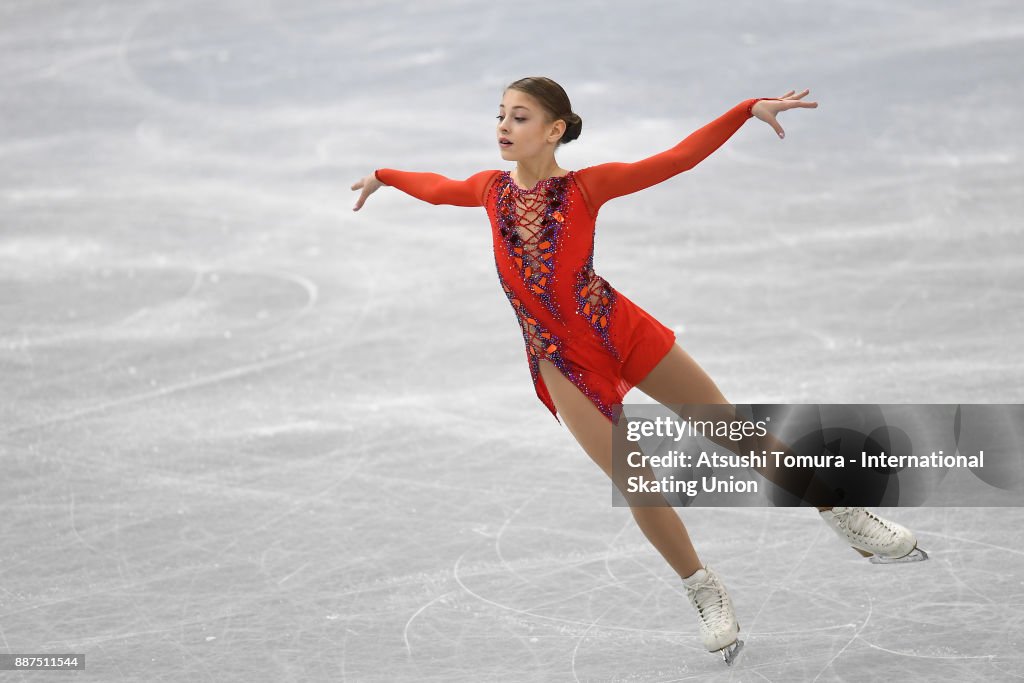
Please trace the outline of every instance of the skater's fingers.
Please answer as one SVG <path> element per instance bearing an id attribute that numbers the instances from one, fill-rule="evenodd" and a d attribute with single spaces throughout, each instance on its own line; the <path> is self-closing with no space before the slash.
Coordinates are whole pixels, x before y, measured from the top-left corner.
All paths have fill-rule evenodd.
<path id="1" fill-rule="evenodd" d="M 765 119 L 767 123 L 771 126 L 781 140 L 786 136 L 782 128 L 777 119 L 773 114 L 769 114 Z"/>
<path id="2" fill-rule="evenodd" d="M 817 102 L 806 102 L 794 100 L 787 100 L 782 105 L 778 111 L 783 111 L 794 108 L 817 108 L 818 104 Z"/>
<path id="3" fill-rule="evenodd" d="M 782 99 L 789 101 L 799 100 L 801 98 L 805 96 L 809 93 L 809 89 L 806 89 L 797 94 L 795 91 L 791 90 L 784 95 Z"/>
<path id="4" fill-rule="evenodd" d="M 367 197 L 383 185 L 373 173 L 361 179 L 352 185 L 351 190 L 361 189 L 361 193 L 352 210 L 359 210 L 365 202 Z"/>
<path id="5" fill-rule="evenodd" d="M 367 184 L 363 189 L 353 209 L 353 210 L 358 211 L 364 204 L 368 196 L 374 191 Z"/>
<path id="6" fill-rule="evenodd" d="M 806 102 L 794 100 L 787 100 L 782 103 L 782 105 L 777 111 L 783 111 L 794 108 L 817 108 L 817 102 Z"/>
<path id="7" fill-rule="evenodd" d="M 780 138 L 784 138 L 784 132 L 775 115 L 776 111 L 780 111 L 788 108 L 785 101 L 762 100 L 756 103 L 752 110 L 753 115 L 769 124 Z"/>

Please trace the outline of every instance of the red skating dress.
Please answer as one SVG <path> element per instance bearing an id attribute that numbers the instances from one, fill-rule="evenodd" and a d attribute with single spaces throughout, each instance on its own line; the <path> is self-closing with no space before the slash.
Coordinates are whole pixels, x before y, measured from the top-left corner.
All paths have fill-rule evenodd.
<path id="1" fill-rule="evenodd" d="M 593 252 L 596 217 L 601 206 L 608 200 L 647 188 L 694 167 L 731 137 L 752 114 L 751 109 L 758 100 L 775 98 L 756 98 L 743 101 L 669 150 L 633 163 L 610 162 L 543 179 L 530 189 L 519 188 L 506 170 L 484 170 L 460 181 L 435 174 L 383 168 L 375 170 L 377 179 L 427 203 L 486 208 L 491 225 L 498 280 L 520 323 L 536 394 L 560 424 L 557 411 L 539 370 L 539 359 L 546 359 L 584 393 L 611 422 L 617 421 L 622 399 L 671 350 L 676 335 L 593 271 Z"/>

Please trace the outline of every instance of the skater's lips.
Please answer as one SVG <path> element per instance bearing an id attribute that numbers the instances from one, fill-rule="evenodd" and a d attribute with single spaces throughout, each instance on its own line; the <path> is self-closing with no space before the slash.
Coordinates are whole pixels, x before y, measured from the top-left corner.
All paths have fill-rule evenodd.
<path id="1" fill-rule="evenodd" d="M 500 137 L 502 138 L 499 138 L 499 143 L 506 143 L 511 144 L 511 141 L 504 137 Z"/>

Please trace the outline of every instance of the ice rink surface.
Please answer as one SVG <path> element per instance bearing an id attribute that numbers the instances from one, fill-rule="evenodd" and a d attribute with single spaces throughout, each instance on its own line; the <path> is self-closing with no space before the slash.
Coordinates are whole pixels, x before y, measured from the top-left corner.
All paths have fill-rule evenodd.
<path id="1" fill-rule="evenodd" d="M 512 169 L 495 148 L 494 118 L 504 85 L 526 75 L 546 75 L 564 85 L 584 123 L 583 136 L 557 152 L 563 168 L 644 158 L 668 148 L 743 100 L 809 88 L 819 107 L 780 113 L 785 140 L 754 118 L 697 168 L 601 209 L 594 266 L 610 283 L 670 327 L 731 401 L 739 403 L 1020 403 L 1024 328 L 1021 131 L 1024 5 L 1010 1 L 652 3 L 314 2 L 60 2 L 8 0 L 0 10 L 0 653 L 85 653 L 87 669 L 76 674 L 3 672 L 2 681 L 179 681 L 1008 681 L 1024 679 L 1024 512 L 1019 508 L 887 508 L 879 511 L 915 530 L 931 561 L 904 566 L 872 566 L 840 542 L 809 508 L 708 508 L 679 510 L 703 559 L 722 575 L 735 603 L 746 646 L 732 669 L 704 650 L 682 585 L 622 508 L 611 507 L 611 484 L 534 395 L 519 327 L 498 284 L 484 210 L 430 205 L 384 187 L 357 213 L 351 184 L 380 166 L 460 177 L 488 168 Z"/>

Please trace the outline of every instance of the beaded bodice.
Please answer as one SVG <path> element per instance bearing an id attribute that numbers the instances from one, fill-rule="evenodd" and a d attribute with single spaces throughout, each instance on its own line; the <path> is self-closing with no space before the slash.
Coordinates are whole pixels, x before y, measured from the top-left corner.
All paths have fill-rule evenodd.
<path id="1" fill-rule="evenodd" d="M 486 202 L 492 221 L 495 263 L 502 288 L 517 315 L 531 358 L 546 358 L 558 365 L 560 346 L 571 337 L 574 344 L 600 344 L 606 352 L 618 358 L 618 351 L 609 338 L 609 323 L 616 292 L 593 270 L 593 257 L 595 220 L 576 181 L 575 171 L 541 180 L 530 190 L 519 187 L 507 171 L 501 171 L 495 179 Z"/>

